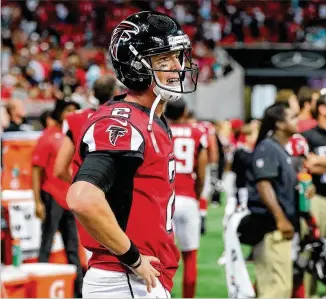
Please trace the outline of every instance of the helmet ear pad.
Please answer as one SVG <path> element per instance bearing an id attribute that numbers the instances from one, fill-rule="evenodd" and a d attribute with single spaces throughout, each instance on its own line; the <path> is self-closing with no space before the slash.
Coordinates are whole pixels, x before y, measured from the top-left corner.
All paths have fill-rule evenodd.
<path id="1" fill-rule="evenodd" d="M 127 63 L 123 63 L 115 62 L 115 68 L 117 76 L 126 87 L 132 90 L 140 92 L 147 90 L 151 86 L 153 79 L 151 73 L 151 71 L 146 68 L 143 64 L 134 57 L 132 57 Z"/>

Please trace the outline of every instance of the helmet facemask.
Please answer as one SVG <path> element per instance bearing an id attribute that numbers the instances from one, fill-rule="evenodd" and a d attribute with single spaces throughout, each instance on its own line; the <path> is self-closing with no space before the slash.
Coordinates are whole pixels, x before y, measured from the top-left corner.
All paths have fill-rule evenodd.
<path id="1" fill-rule="evenodd" d="M 182 94 L 190 93 L 196 90 L 197 79 L 198 75 L 198 71 L 197 66 L 191 63 L 191 56 L 190 49 L 186 49 L 177 52 L 180 65 L 181 65 L 181 69 L 177 70 L 157 70 L 152 67 L 153 77 L 154 81 L 156 85 L 154 89 L 155 94 L 161 93 L 163 99 L 167 101 L 175 101 L 181 98 Z M 165 73 L 170 73 L 165 75 L 171 75 L 172 78 L 167 79 L 172 81 L 172 84 L 165 84 L 161 82 L 158 76 L 158 72 Z"/>
<path id="2" fill-rule="evenodd" d="M 196 90 L 198 75 L 198 67 L 191 62 L 191 48 L 177 47 L 171 50 L 146 56 L 141 56 L 131 44 L 130 49 L 136 59 L 131 63 L 139 77 L 149 77 L 151 84 L 155 82 L 154 93 L 159 96 L 159 93 L 164 101 L 175 101 L 181 98 L 182 94 L 192 93 Z M 152 64 L 152 57 L 158 55 L 170 54 L 173 53 L 178 53 L 178 57 L 181 68 L 172 70 L 170 69 L 154 68 Z M 158 73 L 169 73 L 170 77 L 172 77 L 167 80 L 171 80 L 170 84 L 164 84 L 159 78 Z"/>

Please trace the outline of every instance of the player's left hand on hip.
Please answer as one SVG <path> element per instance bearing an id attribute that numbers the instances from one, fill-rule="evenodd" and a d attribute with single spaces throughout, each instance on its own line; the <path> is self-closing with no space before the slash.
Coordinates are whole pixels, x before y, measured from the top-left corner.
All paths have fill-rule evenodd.
<path id="1" fill-rule="evenodd" d="M 150 264 L 153 262 L 160 263 L 159 259 L 153 256 L 147 256 L 141 255 L 141 265 L 136 268 L 131 268 L 134 273 L 140 277 L 145 281 L 147 287 L 147 291 L 150 293 L 152 289 L 156 287 L 157 283 L 156 282 L 156 277 L 160 276 L 160 273 Z"/>

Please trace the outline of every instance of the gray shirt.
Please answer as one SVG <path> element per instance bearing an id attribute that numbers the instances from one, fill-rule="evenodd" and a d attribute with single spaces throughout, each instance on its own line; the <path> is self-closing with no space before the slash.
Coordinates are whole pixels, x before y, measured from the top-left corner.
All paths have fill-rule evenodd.
<path id="1" fill-rule="evenodd" d="M 293 224 L 296 222 L 296 198 L 295 189 L 297 182 L 297 175 L 292 164 L 291 156 L 286 152 L 285 148 L 278 143 L 274 138 L 266 138 L 256 147 L 253 153 L 252 168 L 249 172 L 249 182 L 248 189 L 249 193 L 248 206 L 252 213 L 266 216 L 266 219 L 274 220 L 272 215 L 261 199 L 256 187 L 256 183 L 261 180 L 266 180 L 270 181 L 275 192 L 278 201 L 285 214 Z"/>

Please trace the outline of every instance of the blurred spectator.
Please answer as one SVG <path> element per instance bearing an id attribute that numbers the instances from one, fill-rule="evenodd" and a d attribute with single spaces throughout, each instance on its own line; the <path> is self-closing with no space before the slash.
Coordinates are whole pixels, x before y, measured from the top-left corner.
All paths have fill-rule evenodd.
<path id="1" fill-rule="evenodd" d="M 290 108 L 299 113 L 300 109 L 297 97 L 292 89 L 282 89 L 280 90 L 279 90 L 276 96 L 276 102 L 282 102 L 287 104 L 291 107 Z"/>
<path id="2" fill-rule="evenodd" d="M 310 88 L 305 86 L 301 87 L 298 93 L 298 100 L 300 108 L 299 118 L 298 123 L 298 132 L 301 132 L 309 130 L 317 125 L 316 121 L 313 117 L 313 95 L 314 91 Z"/>
<path id="3" fill-rule="evenodd" d="M 30 131 L 32 130 L 32 126 L 26 123 L 25 120 L 26 112 L 22 101 L 21 100 L 13 99 L 15 100 L 10 100 L 7 105 L 7 110 L 10 117 L 10 122 L 9 126 L 5 129 L 5 132 L 24 131 Z"/>
<path id="4" fill-rule="evenodd" d="M 53 171 L 55 159 L 63 137 L 61 128 L 63 120 L 67 114 L 72 112 L 79 108 L 75 103 L 62 101 L 58 101 L 54 110 L 49 116 L 47 112 L 42 116 L 41 121 L 43 125 L 47 125 L 35 148 L 32 159 L 32 173 L 33 187 L 35 202 L 35 213 L 42 221 L 42 235 L 38 261 L 46 264 L 49 260 L 52 245 L 56 231 L 59 230 L 62 236 L 68 261 L 70 264 L 74 264 L 77 268 L 77 276 L 75 282 L 75 293 L 77 298 L 81 298 L 82 279 L 83 276 L 78 253 L 78 237 L 76 223 L 73 214 L 69 211 L 65 201 L 66 194 L 69 188 L 69 183 L 62 181 L 54 176 Z"/>
<path id="5" fill-rule="evenodd" d="M 217 44 L 223 45 L 238 42 L 252 43 L 261 42 L 281 42 L 294 43 L 300 41 L 305 41 L 324 48 L 326 44 L 325 5 L 322 1 L 314 1 L 308 5 L 301 1 L 296 5 L 290 1 L 273 2 L 269 1 L 248 2 L 244 1 L 174 1 L 170 0 L 147 3 L 140 1 L 84 1 L 80 2 L 44 1 L 34 1 L 11 1 L 2 3 L 2 39 L 3 47 L 1 55 L 3 79 L 2 84 L 2 97 L 6 98 L 37 99 L 61 99 L 66 96 L 70 97 L 75 93 L 74 98 L 80 103 L 84 103 L 88 91 L 77 87 L 90 89 L 93 82 L 107 71 L 104 49 L 95 47 L 106 47 L 113 27 L 128 15 L 149 7 L 173 16 L 182 24 L 185 31 L 199 45 L 194 47 L 194 53 L 201 69 L 200 82 L 208 82 L 224 73 L 224 68 L 216 58 L 215 48 Z M 63 95 L 56 91 L 52 93 L 40 87 L 41 82 L 59 87 Z"/>
<path id="6" fill-rule="evenodd" d="M 6 108 L 4 107 L 0 107 L 0 121 L 1 119 L 0 133 L 2 132 L 9 126 L 10 122 L 10 117 Z"/>
<path id="7" fill-rule="evenodd" d="M 245 138 L 244 142 L 235 150 L 231 170 L 235 173 L 236 177 L 235 182 L 236 191 L 235 195 L 237 199 L 237 205 L 242 209 L 247 209 L 248 196 L 247 181 L 247 175 L 246 173 L 251 166 L 252 160 L 252 153 L 259 133 L 259 129 L 254 123 L 250 123 L 245 125 L 241 128 L 241 132 Z"/>
<path id="8" fill-rule="evenodd" d="M 216 78 L 222 74 L 222 70 L 221 66 L 217 63 L 216 56 L 214 51 L 216 46 L 215 42 L 211 39 L 207 40 L 200 40 L 195 44 L 193 53 L 194 52 L 193 56 L 200 69 L 199 76 L 199 82 L 207 83 Z"/>
<path id="9" fill-rule="evenodd" d="M 47 110 L 43 112 L 40 117 L 40 122 L 43 129 L 45 129 L 53 126 L 57 123 L 55 121 L 51 116 L 53 111 Z"/>

